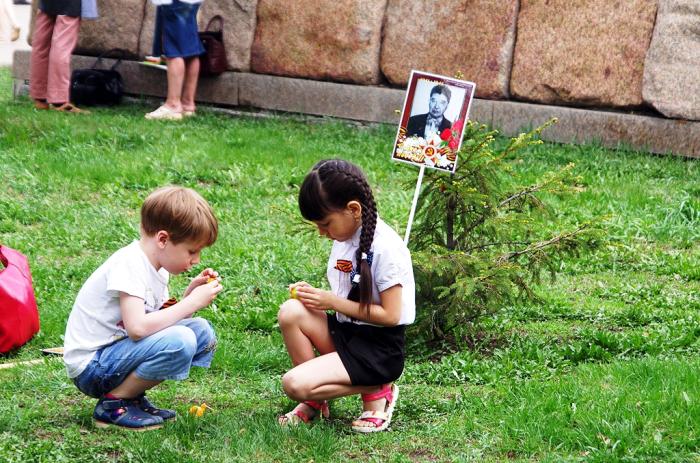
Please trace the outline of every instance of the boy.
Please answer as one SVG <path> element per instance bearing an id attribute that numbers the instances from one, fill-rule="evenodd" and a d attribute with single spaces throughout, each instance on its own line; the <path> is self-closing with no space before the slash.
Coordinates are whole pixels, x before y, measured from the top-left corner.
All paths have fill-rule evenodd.
<path id="1" fill-rule="evenodd" d="M 201 250 L 215 242 L 218 234 L 218 223 L 209 204 L 197 192 L 186 188 L 171 186 L 156 190 L 147 197 L 141 208 L 140 239 L 117 251 L 89 277 L 79 292 L 68 320 L 65 337 L 64 358 L 68 374 L 80 391 L 99 400 L 92 415 L 98 428 L 114 425 L 133 430 L 144 430 L 162 427 L 163 421 L 176 417 L 175 411 L 155 408 L 145 396 L 145 391 L 168 379 L 182 380 L 188 377 L 191 366 L 209 367 L 217 342 L 210 323 L 202 318 L 191 318 L 194 312 L 209 305 L 222 289 L 217 272 L 207 268 L 191 281 L 180 301 L 161 311 L 168 298 L 168 275 L 182 273 L 199 263 Z"/>

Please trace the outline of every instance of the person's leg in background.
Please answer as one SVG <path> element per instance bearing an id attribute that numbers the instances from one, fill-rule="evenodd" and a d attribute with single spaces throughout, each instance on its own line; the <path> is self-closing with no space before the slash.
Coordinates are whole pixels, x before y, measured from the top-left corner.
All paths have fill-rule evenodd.
<path id="1" fill-rule="evenodd" d="M 190 34 L 192 32 L 191 41 L 198 44 L 191 50 L 198 54 L 190 55 L 185 60 L 185 79 L 183 85 L 182 98 L 183 116 L 195 116 L 195 99 L 200 69 L 200 64 L 199 54 L 204 53 L 204 49 L 199 38 L 197 30 L 197 17 L 200 5 L 194 4 L 190 6 L 190 11 L 188 15 L 188 21 L 191 27 Z"/>
<path id="2" fill-rule="evenodd" d="M 47 91 L 49 67 L 49 58 L 54 27 L 56 18 L 48 15 L 38 9 L 35 21 L 35 25 L 32 43 L 32 48 L 30 62 L 30 96 L 34 101 L 36 109 L 48 109 L 47 96 Z"/>
<path id="3" fill-rule="evenodd" d="M 180 57 L 174 58 L 167 58 L 167 79 L 168 85 L 167 96 L 165 104 L 167 106 L 172 110 L 178 113 L 182 113 L 182 101 L 183 83 L 185 80 L 185 63 L 184 59 Z"/>
<path id="4" fill-rule="evenodd" d="M 185 76 L 181 101 L 183 113 L 184 116 L 194 116 L 196 107 L 195 104 L 195 99 L 200 69 L 200 60 L 198 56 L 185 59 Z"/>
<path id="5" fill-rule="evenodd" d="M 62 15 L 58 15 L 55 20 L 49 55 L 48 64 L 47 102 L 54 106 L 54 109 L 69 112 L 81 112 L 70 103 L 70 63 L 73 50 L 77 44 L 80 24 L 80 18 Z"/>
<path id="6" fill-rule="evenodd" d="M 19 24 L 13 9 L 14 8 L 12 0 L 0 0 L 0 8 L 9 22 L 11 29 L 10 33 L 11 37 L 11 41 L 15 41 L 19 38 L 20 34 L 20 29 Z"/>
<path id="7" fill-rule="evenodd" d="M 154 55 L 162 54 L 166 56 L 168 88 L 166 101 L 161 107 L 146 115 L 146 119 L 157 119 L 180 120 L 184 116 L 193 116 L 195 109 L 195 97 L 200 67 L 199 56 L 204 50 L 198 35 L 196 19 L 199 5 L 174 0 L 171 5 L 162 5 L 158 7 L 156 22 L 156 35 L 154 43 Z"/>
<path id="8" fill-rule="evenodd" d="M 184 60 L 180 57 L 174 57 L 170 58 L 166 57 L 167 69 L 166 73 L 167 83 L 167 93 L 165 103 L 155 110 L 145 115 L 146 119 L 165 120 L 178 120 L 182 119 L 181 95 L 185 69 Z M 174 15 L 172 11 L 172 5 L 159 5 L 156 11 L 156 18 L 154 35 L 153 56 L 166 56 L 166 41 L 168 44 L 168 52 L 174 52 L 170 44 L 172 39 L 171 36 L 172 25 L 166 25 L 166 21 L 172 22 Z"/>

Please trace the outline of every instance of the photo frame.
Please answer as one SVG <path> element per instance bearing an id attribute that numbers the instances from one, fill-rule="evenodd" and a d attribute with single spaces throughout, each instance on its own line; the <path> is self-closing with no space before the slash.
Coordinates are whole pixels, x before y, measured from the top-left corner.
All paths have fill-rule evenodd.
<path id="1" fill-rule="evenodd" d="M 476 85 L 471 82 L 430 73 L 412 70 L 410 75 L 392 156 L 392 160 L 454 173 L 457 165 L 457 154 L 462 144 L 464 127 L 467 120 Z"/>

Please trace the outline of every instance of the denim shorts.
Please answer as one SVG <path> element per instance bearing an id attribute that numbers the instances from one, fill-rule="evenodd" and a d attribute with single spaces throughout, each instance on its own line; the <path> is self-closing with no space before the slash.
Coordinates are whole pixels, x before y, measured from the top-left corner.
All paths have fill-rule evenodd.
<path id="1" fill-rule="evenodd" d="M 176 324 L 137 341 L 126 338 L 97 351 L 94 357 L 80 375 L 72 380 L 80 391 L 91 397 L 99 398 L 121 384 L 128 375 L 133 372 L 141 379 L 154 381 L 171 379 L 176 380 L 187 379 L 191 366 L 210 367 L 216 345 L 216 339 L 213 329 L 208 321 L 202 318 L 192 318 L 182 320 Z"/>
<path id="2" fill-rule="evenodd" d="M 171 5 L 161 5 L 157 7 L 153 49 L 153 56 L 159 56 L 163 55 L 169 58 L 187 58 L 201 55 L 205 51 L 198 34 L 197 15 L 200 4 L 185 3 L 178 0 L 173 0 Z"/>

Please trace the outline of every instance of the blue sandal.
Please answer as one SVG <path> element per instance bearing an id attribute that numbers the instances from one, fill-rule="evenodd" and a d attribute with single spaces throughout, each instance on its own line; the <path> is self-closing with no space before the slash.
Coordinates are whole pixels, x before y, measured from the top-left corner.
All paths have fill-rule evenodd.
<path id="1" fill-rule="evenodd" d="M 143 431 L 161 428 L 164 420 L 161 417 L 152 415 L 144 411 L 132 400 L 101 398 L 96 405 L 93 415 L 95 425 L 100 428 L 105 428 L 112 425 L 135 431 Z"/>
<path id="2" fill-rule="evenodd" d="M 144 394 L 134 399 L 134 403 L 142 410 L 150 415 L 160 417 L 164 421 L 172 419 L 175 419 L 177 414 L 174 410 L 166 409 L 160 409 L 156 407 L 148 400 Z"/>

